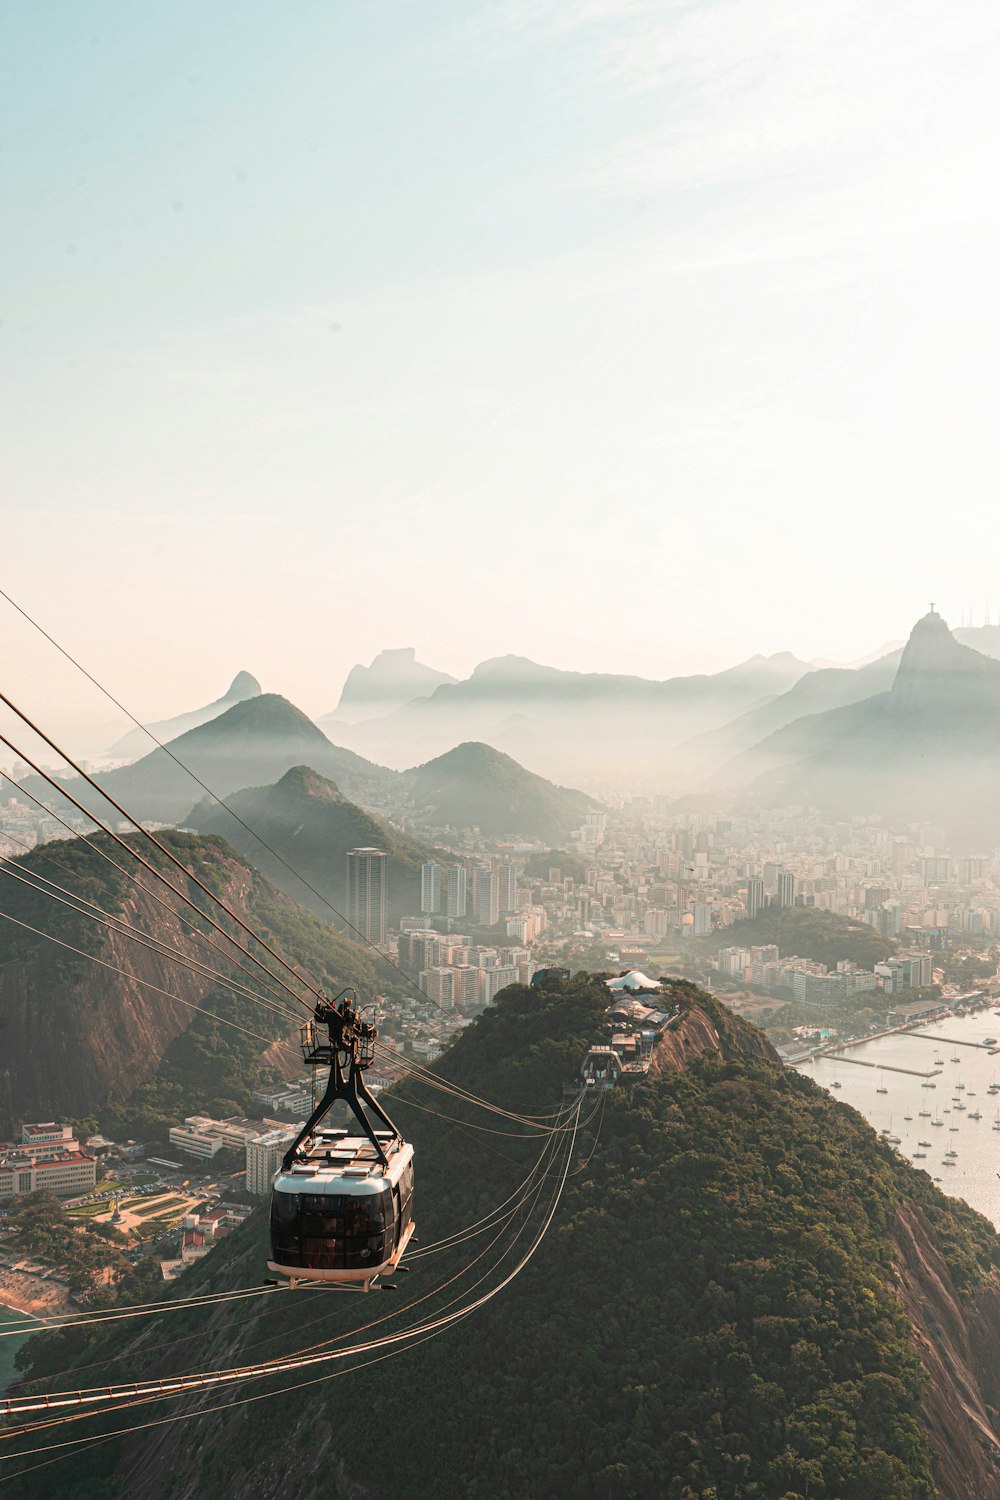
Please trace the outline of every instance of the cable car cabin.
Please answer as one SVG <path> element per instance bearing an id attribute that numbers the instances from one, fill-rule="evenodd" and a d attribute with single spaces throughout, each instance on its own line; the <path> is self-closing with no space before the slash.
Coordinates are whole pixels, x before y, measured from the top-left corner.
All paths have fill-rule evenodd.
<path id="1" fill-rule="evenodd" d="M 275 1174 L 270 1215 L 271 1252 L 269 1269 L 294 1287 L 298 1282 L 355 1284 L 365 1291 L 379 1275 L 394 1270 L 412 1235 L 413 1147 L 387 1132 L 376 1133 L 389 1162 L 383 1168 L 370 1141 L 341 1129 L 319 1129 L 306 1149 L 304 1158 Z"/>

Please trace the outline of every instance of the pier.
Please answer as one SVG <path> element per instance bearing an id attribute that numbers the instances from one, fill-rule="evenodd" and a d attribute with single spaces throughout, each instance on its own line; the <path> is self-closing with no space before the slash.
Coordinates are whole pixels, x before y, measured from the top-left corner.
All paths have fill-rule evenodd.
<path id="1" fill-rule="evenodd" d="M 963 1046 L 979 1050 L 984 1050 L 992 1055 L 1000 1051 L 1000 1046 L 971 1041 L 939 1036 L 932 1036 L 919 1030 L 913 1030 L 901 1028 L 900 1034 L 916 1037 L 931 1042 L 936 1045 Z"/>
<path id="2" fill-rule="evenodd" d="M 881 1072 L 887 1071 L 925 1078 L 930 1078 L 940 1076 L 942 1070 L 937 1069 L 925 1071 L 851 1057 L 832 1052 L 825 1054 L 831 1061 L 847 1063 L 877 1070 Z"/>

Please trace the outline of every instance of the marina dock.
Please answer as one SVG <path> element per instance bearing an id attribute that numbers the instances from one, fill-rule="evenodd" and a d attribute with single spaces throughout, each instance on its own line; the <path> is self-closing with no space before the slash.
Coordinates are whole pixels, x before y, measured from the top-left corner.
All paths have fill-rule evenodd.
<path id="1" fill-rule="evenodd" d="M 916 1037 L 938 1045 L 962 1046 L 985 1051 L 993 1055 L 1000 1050 L 1000 1046 L 954 1038 L 929 1035 L 921 1030 L 901 1028 L 900 1034 Z"/>
<path id="2" fill-rule="evenodd" d="M 886 1071 L 924 1078 L 930 1078 L 940 1076 L 942 1069 L 933 1069 L 929 1071 L 918 1070 L 879 1062 L 874 1062 L 844 1055 L 834 1052 L 829 1052 L 825 1055 L 832 1061 L 845 1063 L 875 1069 L 881 1072 Z"/>

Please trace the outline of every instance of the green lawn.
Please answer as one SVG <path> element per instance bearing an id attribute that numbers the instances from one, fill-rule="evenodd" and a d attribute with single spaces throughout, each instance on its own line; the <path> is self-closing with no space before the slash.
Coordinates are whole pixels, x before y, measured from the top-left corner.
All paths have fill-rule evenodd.
<path id="1" fill-rule="evenodd" d="M 187 1212 L 185 1199 L 174 1197 L 173 1198 L 157 1199 L 149 1201 L 140 1208 L 130 1208 L 130 1212 L 136 1217 L 142 1219 L 162 1214 L 166 1211 L 182 1208 Z"/>

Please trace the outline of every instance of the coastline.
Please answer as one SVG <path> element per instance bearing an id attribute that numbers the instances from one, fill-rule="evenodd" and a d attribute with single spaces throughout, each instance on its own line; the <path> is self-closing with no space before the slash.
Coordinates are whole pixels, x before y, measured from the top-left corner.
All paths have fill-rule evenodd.
<path id="1" fill-rule="evenodd" d="M 79 1311 L 78 1305 L 65 1288 L 61 1285 L 26 1272 L 16 1271 L 0 1268 L 0 1303 L 10 1311 L 40 1320 L 44 1327 L 44 1320 L 62 1317 Z"/>

